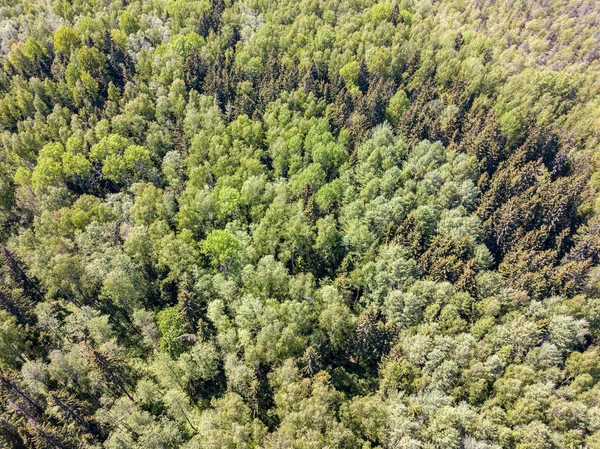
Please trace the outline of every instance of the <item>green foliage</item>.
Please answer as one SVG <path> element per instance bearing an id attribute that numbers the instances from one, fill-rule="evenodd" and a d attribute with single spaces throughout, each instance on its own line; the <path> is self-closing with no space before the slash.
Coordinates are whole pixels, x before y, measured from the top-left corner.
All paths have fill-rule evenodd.
<path id="1" fill-rule="evenodd" d="M 119 28 L 127 35 L 137 32 L 140 28 L 139 19 L 129 11 L 124 11 L 119 17 Z"/>
<path id="2" fill-rule="evenodd" d="M 18 323 L 15 317 L 5 310 L 0 310 L 0 365 L 4 371 L 16 368 L 25 361 L 25 353 L 28 343 L 26 339 L 27 335 L 24 331 L 23 326 Z"/>
<path id="3" fill-rule="evenodd" d="M 28 0 L 3 2 L 0 83 L 0 447 L 44 449 L 387 448 L 600 448 L 600 217 L 600 127 L 599 2 L 447 0 L 443 2 L 307 0 L 291 2 L 185 0 L 106 2 Z"/>
<path id="4" fill-rule="evenodd" d="M 410 100 L 409 100 L 405 91 L 400 89 L 390 100 L 388 106 L 386 110 L 386 116 L 391 123 L 395 125 L 399 123 L 402 116 L 404 112 L 410 104 Z"/>
<path id="5" fill-rule="evenodd" d="M 234 235 L 226 231 L 220 230 L 213 230 L 201 244 L 202 251 L 209 257 L 213 266 L 217 267 L 221 270 L 229 271 L 235 264 L 239 262 L 241 247 L 240 243 Z"/>
<path id="6" fill-rule="evenodd" d="M 166 308 L 157 313 L 156 319 L 158 330 L 160 333 L 159 348 L 172 356 L 176 357 L 183 351 L 185 346 L 179 339 L 182 335 L 186 333 L 187 327 L 184 317 L 180 310 L 174 307 Z"/>
<path id="7" fill-rule="evenodd" d="M 67 55 L 73 50 L 79 47 L 81 43 L 81 38 L 79 34 L 72 27 L 66 26 L 62 26 L 55 32 L 54 37 L 54 48 L 56 52 L 62 53 Z"/>
<path id="8" fill-rule="evenodd" d="M 343 79 L 350 90 L 354 90 L 358 89 L 359 71 L 359 63 L 355 61 L 351 61 L 340 68 L 339 73 Z"/>

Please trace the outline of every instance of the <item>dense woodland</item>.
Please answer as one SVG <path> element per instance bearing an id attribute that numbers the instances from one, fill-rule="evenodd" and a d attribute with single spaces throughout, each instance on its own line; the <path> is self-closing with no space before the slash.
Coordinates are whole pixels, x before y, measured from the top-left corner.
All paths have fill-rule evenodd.
<path id="1" fill-rule="evenodd" d="M 373 0 L 0 0 L 0 448 L 174 449 L 460 449 L 513 448 L 517 449 L 600 448 L 600 3 L 596 0 L 402 0 L 377 3 Z"/>

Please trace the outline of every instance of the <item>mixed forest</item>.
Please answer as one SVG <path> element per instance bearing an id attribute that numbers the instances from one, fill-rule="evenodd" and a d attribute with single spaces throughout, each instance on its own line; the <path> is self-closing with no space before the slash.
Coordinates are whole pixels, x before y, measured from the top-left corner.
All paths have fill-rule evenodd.
<path id="1" fill-rule="evenodd" d="M 595 0 L 0 0 L 0 447 L 10 449 L 517 449 L 600 448 L 600 4 Z"/>

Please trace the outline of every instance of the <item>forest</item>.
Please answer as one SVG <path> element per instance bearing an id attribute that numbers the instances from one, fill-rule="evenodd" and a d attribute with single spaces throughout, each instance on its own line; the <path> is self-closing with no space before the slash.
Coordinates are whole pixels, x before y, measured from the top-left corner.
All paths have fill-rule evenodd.
<path id="1" fill-rule="evenodd" d="M 600 1 L 591 0 L 0 0 L 0 449 L 600 449 Z"/>

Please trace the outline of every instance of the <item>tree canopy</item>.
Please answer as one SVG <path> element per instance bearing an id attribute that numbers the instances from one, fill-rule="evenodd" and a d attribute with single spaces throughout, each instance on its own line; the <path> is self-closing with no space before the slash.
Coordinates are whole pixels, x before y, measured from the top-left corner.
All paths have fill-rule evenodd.
<path id="1" fill-rule="evenodd" d="M 0 35 L 0 447 L 46 449 L 324 449 L 492 449 L 600 449 L 600 45 L 598 1 L 355 0 L 210 0 L 52 1 L 2 2 Z"/>

